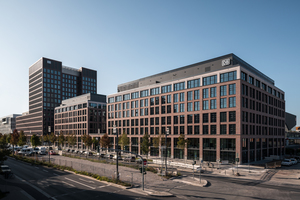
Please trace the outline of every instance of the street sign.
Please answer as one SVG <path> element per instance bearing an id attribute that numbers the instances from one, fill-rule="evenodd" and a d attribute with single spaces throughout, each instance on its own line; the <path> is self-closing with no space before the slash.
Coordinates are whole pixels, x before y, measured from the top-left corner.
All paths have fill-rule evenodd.
<path id="1" fill-rule="evenodd" d="M 201 163 L 203 163 L 203 160 L 201 160 Z"/>
<path id="2" fill-rule="evenodd" d="M 236 158 L 235 161 L 238 162 L 239 162 L 239 158 Z"/>
<path id="3" fill-rule="evenodd" d="M 143 160 L 143 165 L 146 166 L 147 164 L 147 160 Z"/>

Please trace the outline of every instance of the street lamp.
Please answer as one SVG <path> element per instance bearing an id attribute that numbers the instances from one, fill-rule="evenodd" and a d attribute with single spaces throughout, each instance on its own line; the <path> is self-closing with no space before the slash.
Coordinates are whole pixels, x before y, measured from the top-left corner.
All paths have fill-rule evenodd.
<path id="1" fill-rule="evenodd" d="M 165 174 L 167 177 L 167 136 L 169 133 L 169 129 L 168 127 L 166 131 L 165 144 Z"/>
<path id="2" fill-rule="evenodd" d="M 117 176 L 116 174 L 117 178 L 117 183 L 119 180 L 118 165 L 118 151 L 119 153 L 118 148 L 118 134 L 116 129 L 116 125 L 114 123 L 113 128 L 113 134 L 116 134 L 117 138 L 116 136 L 116 153 L 117 151 L 116 160 L 116 170 Z"/>

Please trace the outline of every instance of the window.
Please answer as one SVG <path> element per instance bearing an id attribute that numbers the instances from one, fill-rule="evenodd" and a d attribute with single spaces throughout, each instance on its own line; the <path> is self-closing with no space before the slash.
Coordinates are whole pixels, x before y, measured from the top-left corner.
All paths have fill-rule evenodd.
<path id="1" fill-rule="evenodd" d="M 198 114 L 194 114 L 194 123 L 200 123 L 200 115 Z"/>
<path id="2" fill-rule="evenodd" d="M 187 86 L 189 90 L 189 88 L 199 87 L 200 85 L 200 79 L 194 79 L 196 80 L 191 80 L 187 82 Z"/>
<path id="3" fill-rule="evenodd" d="M 174 124 L 178 124 L 178 116 L 174 116 L 173 118 L 173 122 Z"/>
<path id="4" fill-rule="evenodd" d="M 185 122 L 185 116 L 184 115 L 180 115 L 180 124 L 184 124 Z"/>
<path id="5" fill-rule="evenodd" d="M 159 105 L 159 97 L 155 97 L 155 105 Z"/>
<path id="6" fill-rule="evenodd" d="M 171 92 L 171 85 L 166 85 L 168 86 L 162 86 L 161 89 L 161 93 L 166 93 Z"/>
<path id="7" fill-rule="evenodd" d="M 220 86 L 220 96 L 226 96 L 227 94 L 227 87 L 225 84 L 224 86 Z"/>
<path id="8" fill-rule="evenodd" d="M 236 134 L 236 125 L 234 124 L 229 124 L 229 134 Z"/>
<path id="9" fill-rule="evenodd" d="M 195 101 L 197 102 L 194 102 L 194 111 L 199 111 L 200 110 L 200 106 L 199 101 Z"/>
<path id="10" fill-rule="evenodd" d="M 220 122 L 227 122 L 227 113 L 225 112 L 220 112 Z"/>
<path id="11" fill-rule="evenodd" d="M 215 113 L 211 113 L 210 116 L 210 122 L 212 123 L 216 122 L 217 114 Z"/>
<path id="12" fill-rule="evenodd" d="M 161 104 L 165 104 L 166 100 L 166 96 L 161 96 Z"/>
<path id="13" fill-rule="evenodd" d="M 217 75 L 212 76 L 203 78 L 203 86 L 209 85 L 217 83 Z"/>
<path id="14" fill-rule="evenodd" d="M 199 98 L 199 90 L 195 90 L 194 93 L 194 100 L 200 99 Z"/>
<path id="15" fill-rule="evenodd" d="M 209 97 L 208 88 L 204 89 L 203 90 L 203 98 L 208 98 Z"/>
<path id="16" fill-rule="evenodd" d="M 180 82 L 182 83 L 178 83 L 174 84 L 174 90 L 172 91 L 176 91 L 185 89 L 185 82 Z"/>
<path id="17" fill-rule="evenodd" d="M 168 105 L 167 108 L 167 113 L 171 113 L 171 105 Z"/>
<path id="18" fill-rule="evenodd" d="M 203 116 L 203 123 L 208 123 L 209 121 L 208 117 L 208 113 L 204 113 Z"/>
<path id="19" fill-rule="evenodd" d="M 208 104 L 208 100 L 204 100 L 206 101 L 203 101 L 203 107 L 202 105 L 203 109 L 204 110 L 208 110 L 209 108 Z"/>
<path id="20" fill-rule="evenodd" d="M 258 80 L 256 80 L 256 82 L 255 86 L 259 88 L 261 87 L 261 82 Z"/>
<path id="21" fill-rule="evenodd" d="M 180 104 L 180 112 L 184 112 L 185 110 L 185 104 Z"/>
<path id="22" fill-rule="evenodd" d="M 188 92 L 187 93 L 187 100 L 189 101 L 193 100 L 193 95 L 192 97 L 193 93 L 194 92 L 190 91 Z"/>
<path id="23" fill-rule="evenodd" d="M 178 94 L 174 94 L 173 97 L 173 99 L 174 103 L 178 102 Z"/>
<path id="24" fill-rule="evenodd" d="M 122 101 L 122 96 L 120 95 L 121 96 L 116 96 L 115 98 L 115 102 L 119 102 Z"/>
<path id="25" fill-rule="evenodd" d="M 245 81 L 247 81 L 247 74 L 243 72 L 241 72 L 241 79 Z"/>
<path id="26" fill-rule="evenodd" d="M 184 100 L 184 95 L 185 97 L 184 93 L 185 94 L 183 91 L 181 94 L 180 92 L 180 102 L 183 102 Z"/>
<path id="27" fill-rule="evenodd" d="M 123 101 L 129 100 L 130 98 L 130 94 L 127 94 L 123 95 Z"/>
<path id="28" fill-rule="evenodd" d="M 253 85 L 254 85 L 254 78 L 253 77 L 249 75 L 249 79 L 248 82 Z"/>
<path id="29" fill-rule="evenodd" d="M 153 96 L 151 95 L 155 95 L 159 94 L 159 87 L 155 88 L 150 89 L 150 95 Z"/>
<path id="30" fill-rule="evenodd" d="M 203 125 L 203 133 L 204 135 L 208 134 L 208 125 Z"/>
<path id="31" fill-rule="evenodd" d="M 110 97 L 112 98 L 108 98 L 108 103 L 114 103 L 114 97 Z"/>
<path id="32" fill-rule="evenodd" d="M 220 101 L 220 108 L 227 108 L 227 98 L 221 98 Z"/>
<path id="33" fill-rule="evenodd" d="M 171 95 L 167 95 L 167 103 L 171 103 Z"/>
<path id="34" fill-rule="evenodd" d="M 165 114 L 166 111 L 165 106 L 162 106 L 161 109 L 161 113 L 164 114 Z"/>
<path id="35" fill-rule="evenodd" d="M 139 92 L 133 92 L 135 93 L 131 93 L 131 99 L 139 98 Z"/>
<path id="36" fill-rule="evenodd" d="M 144 90 L 140 92 L 140 97 L 145 97 L 149 96 L 148 92 L 149 94 L 149 90 Z"/>
<path id="37" fill-rule="evenodd" d="M 236 71 L 232 71 L 234 72 L 231 72 L 220 74 L 220 82 L 225 82 L 229 81 L 236 80 Z"/>
<path id="38" fill-rule="evenodd" d="M 216 125 L 211 125 L 210 128 L 211 128 L 210 133 L 211 135 L 215 135 L 216 133 Z"/>
<path id="39" fill-rule="evenodd" d="M 190 102 L 186 105 L 188 105 L 187 110 L 188 111 L 193 111 L 193 104 L 194 103 Z"/>
<path id="40" fill-rule="evenodd" d="M 154 98 L 150 98 L 150 104 L 151 106 L 154 105 Z"/>
<path id="41" fill-rule="evenodd" d="M 262 83 L 262 89 L 266 91 L 267 89 L 266 88 L 266 84 Z"/>
<path id="42" fill-rule="evenodd" d="M 234 111 L 230 111 L 229 114 L 229 122 L 235 122 L 236 120 L 236 112 Z"/>
<path id="43" fill-rule="evenodd" d="M 144 107 L 144 100 L 140 100 L 140 107 Z M 125 103 L 123 103 L 123 109 L 127 109 L 125 107 Z"/>
<path id="44" fill-rule="evenodd" d="M 236 107 L 236 97 L 230 97 L 229 100 L 229 107 Z"/>
<path id="45" fill-rule="evenodd" d="M 212 87 L 211 89 L 210 87 L 210 97 L 216 97 L 216 92 L 217 94 L 216 89 L 216 87 Z"/>
<path id="46" fill-rule="evenodd" d="M 159 107 L 155 107 L 155 114 L 159 114 Z"/>
<path id="47" fill-rule="evenodd" d="M 216 99 L 212 99 L 214 100 L 210 100 L 210 109 L 216 109 L 217 108 L 216 104 L 217 106 L 216 101 Z"/>
<path id="48" fill-rule="evenodd" d="M 193 123 L 193 115 L 187 115 L 188 124 Z"/>
<path id="49" fill-rule="evenodd" d="M 229 95 L 233 95 L 236 94 L 236 84 L 230 84 L 229 87 Z"/>
<path id="50" fill-rule="evenodd" d="M 174 104 L 174 111 L 172 112 L 177 113 L 178 111 L 178 104 Z"/>
<path id="51" fill-rule="evenodd" d="M 227 134 L 227 125 L 220 125 L 220 134 L 222 135 Z"/>

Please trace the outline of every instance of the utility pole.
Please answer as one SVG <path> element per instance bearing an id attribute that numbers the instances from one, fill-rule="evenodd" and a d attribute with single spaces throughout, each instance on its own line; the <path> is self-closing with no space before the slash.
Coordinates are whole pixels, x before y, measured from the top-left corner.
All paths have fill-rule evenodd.
<path id="1" fill-rule="evenodd" d="M 116 136 L 116 154 L 117 152 L 116 159 L 116 170 L 117 176 L 116 174 L 117 178 L 117 183 L 119 180 L 118 165 L 118 159 L 119 155 L 118 151 L 119 153 L 118 144 L 118 134 L 116 129 L 116 125 L 114 123 L 113 128 L 113 134 L 116 134 L 117 138 Z"/>

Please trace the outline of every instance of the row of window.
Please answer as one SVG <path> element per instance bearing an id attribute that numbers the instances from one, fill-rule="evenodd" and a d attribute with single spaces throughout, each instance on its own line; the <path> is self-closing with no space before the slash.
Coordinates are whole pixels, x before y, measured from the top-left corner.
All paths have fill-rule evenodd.
<path id="1" fill-rule="evenodd" d="M 155 95 L 162 93 L 165 93 L 172 92 L 172 86 L 171 84 L 169 85 L 163 86 L 150 89 L 150 96 Z M 127 94 L 123 95 L 123 101 L 136 98 L 149 96 L 149 89 L 138 92 L 135 92 L 131 93 L 131 97 L 130 99 L 130 94 Z M 229 81 L 236 80 L 236 71 L 232 71 L 234 72 L 231 72 L 220 74 L 220 83 Z M 204 76 L 202 85 L 204 86 L 214 84 L 218 83 L 217 82 L 217 75 L 212 75 L 214 76 L 205 77 Z M 187 89 L 198 87 L 200 87 L 200 79 L 193 79 L 195 80 L 191 80 L 187 81 Z M 173 91 L 178 91 L 186 89 L 185 84 L 185 82 L 182 82 L 178 83 L 174 83 L 173 86 Z M 122 95 L 119 95 L 119 96 L 108 98 L 108 103 L 111 103 L 118 102 L 122 101 Z"/>

